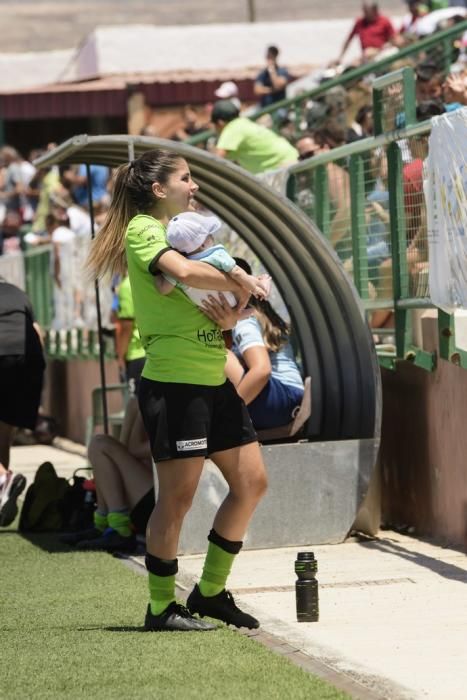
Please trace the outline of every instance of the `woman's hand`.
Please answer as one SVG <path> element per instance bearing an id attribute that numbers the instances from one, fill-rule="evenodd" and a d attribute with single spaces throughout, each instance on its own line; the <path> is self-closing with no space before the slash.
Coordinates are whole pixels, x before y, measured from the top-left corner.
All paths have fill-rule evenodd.
<path id="1" fill-rule="evenodd" d="M 242 308 L 242 304 L 239 304 L 235 307 L 231 307 L 223 294 L 219 291 L 219 300 L 210 294 L 207 300 L 202 301 L 202 309 L 206 316 L 216 323 L 222 330 L 229 330 L 233 328 L 239 320 L 249 317 L 253 313 L 253 309 Z"/>

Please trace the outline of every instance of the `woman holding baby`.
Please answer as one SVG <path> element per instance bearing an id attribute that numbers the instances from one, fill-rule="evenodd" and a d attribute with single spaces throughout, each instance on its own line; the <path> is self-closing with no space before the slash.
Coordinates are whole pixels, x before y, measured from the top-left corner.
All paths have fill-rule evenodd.
<path id="1" fill-rule="evenodd" d="M 265 469 L 256 435 L 245 404 L 225 375 L 226 350 L 222 331 L 232 328 L 245 315 L 244 308 L 253 288 L 261 296 L 263 287 L 261 279 L 220 270 L 201 259 L 190 259 L 167 244 L 166 229 L 170 220 L 189 209 L 199 186 L 192 180 L 187 162 L 178 155 L 164 150 L 154 150 L 117 169 L 112 202 L 107 218 L 95 240 L 88 261 L 89 270 L 98 277 L 123 271 L 127 265 L 134 303 L 136 321 L 146 353 L 139 391 L 140 409 L 150 441 L 158 478 L 157 502 L 148 524 L 146 565 L 148 570 L 150 598 L 145 620 L 146 630 L 212 630 L 216 627 L 194 615 L 212 617 L 237 626 L 259 627 L 258 621 L 238 608 L 225 586 L 234 558 L 241 548 L 243 538 L 252 515 L 267 486 Z M 189 596 L 186 609 L 175 601 L 178 541 L 183 520 L 191 505 L 207 456 L 215 463 L 228 483 L 229 492 L 217 512 L 208 538 L 209 544 L 201 579 Z M 224 303 L 215 323 L 187 297 L 180 285 L 234 294 L 239 303 L 233 308 Z M 171 280 L 172 288 L 168 294 L 158 290 L 161 275 Z"/>

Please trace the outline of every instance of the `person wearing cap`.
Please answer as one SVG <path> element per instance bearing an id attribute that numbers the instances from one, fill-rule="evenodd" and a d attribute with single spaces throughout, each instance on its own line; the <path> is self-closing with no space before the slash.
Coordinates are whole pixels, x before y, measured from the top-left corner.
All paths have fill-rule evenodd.
<path id="1" fill-rule="evenodd" d="M 278 135 L 271 130 L 254 122 L 247 118 L 239 116 L 239 109 L 230 100 L 220 100 L 214 104 L 211 116 L 211 120 L 219 136 L 216 148 L 217 155 L 236 162 L 247 171 L 256 174 L 288 165 L 297 161 L 298 157 L 298 152 L 286 139 Z"/>
<path id="2" fill-rule="evenodd" d="M 286 98 L 286 93 L 285 89 L 290 77 L 286 68 L 278 66 L 277 60 L 279 53 L 279 49 L 275 46 L 268 46 L 266 53 L 266 68 L 260 72 L 256 78 L 254 86 L 254 92 L 260 99 L 259 104 L 262 109 Z"/>
<path id="3" fill-rule="evenodd" d="M 217 99 L 229 100 L 237 107 L 240 112 L 241 109 L 241 103 L 239 97 L 239 93 L 237 85 L 232 81 L 225 81 L 215 90 L 214 94 Z"/>
<path id="4" fill-rule="evenodd" d="M 266 299 L 270 290 L 270 281 L 267 275 L 256 277 L 244 271 L 229 254 L 223 245 L 214 243 L 214 234 L 222 227 L 222 222 L 215 216 L 206 216 L 196 212 L 187 211 L 174 217 L 169 221 L 167 228 L 167 240 L 170 246 L 186 256 L 190 260 L 200 260 L 231 276 L 233 280 L 256 297 Z M 218 293 L 212 290 L 202 290 L 193 288 L 183 284 L 167 274 L 161 274 L 156 277 L 155 281 L 159 292 L 165 295 L 170 293 L 177 286 L 182 289 L 197 306 L 203 306 L 203 302 L 211 296 L 218 297 Z M 235 307 L 238 301 L 234 294 L 227 291 L 224 295 L 231 307 Z"/>

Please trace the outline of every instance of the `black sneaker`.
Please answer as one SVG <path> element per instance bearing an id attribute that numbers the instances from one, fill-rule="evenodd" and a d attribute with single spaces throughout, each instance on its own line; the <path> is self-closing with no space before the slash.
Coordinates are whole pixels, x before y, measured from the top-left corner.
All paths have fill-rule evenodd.
<path id="1" fill-rule="evenodd" d="M 6 479 L 0 491 L 0 526 L 3 527 L 10 525 L 18 514 L 17 499 L 24 489 L 26 485 L 26 478 L 21 474 L 15 474 L 10 471 L 8 471 L 6 475 Z"/>
<path id="2" fill-rule="evenodd" d="M 98 538 L 102 536 L 103 531 L 97 529 L 93 527 L 89 528 L 75 532 L 66 533 L 62 534 L 59 538 L 60 542 L 70 545 L 75 545 L 83 541 L 93 540 Z"/>
<path id="3" fill-rule="evenodd" d="M 173 601 L 161 615 L 153 615 L 149 604 L 146 613 L 144 626 L 146 631 L 210 631 L 218 628 L 214 625 L 203 621 L 195 617 L 183 606 Z"/>
<path id="4" fill-rule="evenodd" d="M 215 596 L 209 597 L 205 597 L 201 593 L 198 585 L 195 585 L 187 600 L 187 607 L 191 613 L 198 613 L 201 617 L 208 616 L 238 627 L 246 627 L 250 629 L 254 629 L 258 628 L 260 624 L 258 620 L 252 616 L 240 610 L 236 605 L 233 597 L 231 593 L 225 589 Z"/>
<path id="5" fill-rule="evenodd" d="M 76 543 L 77 549 L 91 551 L 103 551 L 111 553 L 116 552 L 133 552 L 137 546 L 135 535 L 123 536 L 111 528 L 107 528 L 99 537 L 87 540 L 82 540 Z"/>

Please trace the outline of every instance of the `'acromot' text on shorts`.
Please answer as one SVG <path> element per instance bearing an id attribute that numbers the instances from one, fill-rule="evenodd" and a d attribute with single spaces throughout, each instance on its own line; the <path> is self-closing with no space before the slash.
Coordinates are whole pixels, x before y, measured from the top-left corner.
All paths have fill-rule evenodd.
<path id="1" fill-rule="evenodd" d="M 187 451 L 192 451 L 203 450 L 207 449 L 207 438 L 205 438 L 186 440 L 180 441 L 176 441 L 176 447 L 178 452 Z"/>

